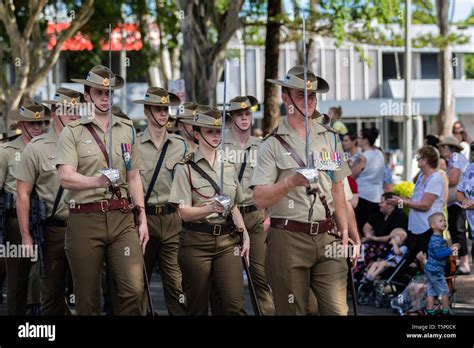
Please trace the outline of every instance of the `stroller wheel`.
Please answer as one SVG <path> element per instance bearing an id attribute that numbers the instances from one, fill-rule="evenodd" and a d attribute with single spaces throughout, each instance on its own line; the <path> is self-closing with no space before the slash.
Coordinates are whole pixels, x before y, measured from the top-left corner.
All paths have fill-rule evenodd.
<path id="1" fill-rule="evenodd" d="M 363 305 L 367 305 L 369 302 L 370 297 L 370 293 L 367 290 L 367 284 L 362 283 L 358 288 L 357 295 L 357 300 L 358 304 Z"/>

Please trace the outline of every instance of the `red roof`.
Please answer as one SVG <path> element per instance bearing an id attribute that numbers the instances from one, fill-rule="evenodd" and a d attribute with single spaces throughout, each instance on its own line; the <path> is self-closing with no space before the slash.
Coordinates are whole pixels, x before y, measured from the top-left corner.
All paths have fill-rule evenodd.
<path id="1" fill-rule="evenodd" d="M 61 48 L 62 51 L 73 51 L 92 50 L 93 46 L 88 35 L 84 35 L 79 31 L 72 37 L 64 42 Z M 135 24 L 124 24 L 123 27 L 125 34 L 125 50 L 130 51 L 134 50 L 136 51 L 141 50 L 142 46 L 141 35 Z M 56 33 L 60 32 L 66 29 L 70 26 L 70 23 L 57 23 L 49 22 L 47 28 L 47 33 L 50 37 L 48 44 L 48 50 L 51 50 L 56 44 Z M 120 26 L 117 27 L 112 30 L 112 51 L 120 51 L 122 48 L 122 30 Z M 109 50 L 109 42 L 107 36 L 101 44 L 101 50 Z"/>

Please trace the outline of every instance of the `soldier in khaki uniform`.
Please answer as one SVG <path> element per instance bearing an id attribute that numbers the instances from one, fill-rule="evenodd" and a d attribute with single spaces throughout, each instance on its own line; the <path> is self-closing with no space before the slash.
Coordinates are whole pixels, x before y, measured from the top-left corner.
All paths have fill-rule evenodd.
<path id="1" fill-rule="evenodd" d="M 140 171 L 145 193 L 145 208 L 147 216 L 148 228 L 150 238 L 145 253 L 145 260 L 148 278 L 150 282 L 154 263 L 158 262 L 164 290 L 166 304 L 170 315 L 185 315 L 184 300 L 181 283 L 182 278 L 177 259 L 179 244 L 179 233 L 181 229 L 181 220 L 175 206 L 168 203 L 173 177 L 173 169 L 176 163 L 184 157 L 186 149 L 185 141 L 181 136 L 167 133 L 169 118 L 169 106 L 180 105 L 179 97 L 163 88 L 155 87 L 149 87 L 144 99 L 133 102 L 144 105 L 144 112 L 147 119 L 148 128 L 138 137 L 138 146 L 142 159 Z"/>
<path id="2" fill-rule="evenodd" d="M 21 158 L 23 150 L 33 137 L 40 135 L 44 129 L 45 121 L 50 119 L 49 109 L 31 100 L 27 100 L 23 104 L 20 109 L 11 112 L 9 116 L 11 120 L 18 121 L 18 126 L 22 131 L 22 135 L 14 140 L 3 144 L 0 148 L 0 185 L 4 191 L 13 195 L 16 202 L 16 180 L 14 175 Z M 7 257 L 6 262 L 7 284 L 7 302 L 9 315 L 26 315 L 27 309 L 28 282 L 31 265 L 30 259 L 26 257 Z M 15 205 L 7 214 L 7 225 L 6 242 L 11 245 L 20 246 L 22 241 Z"/>
<path id="3" fill-rule="evenodd" d="M 245 256 L 248 263 L 249 238 L 241 215 L 237 205 L 242 201 L 242 191 L 236 177 L 235 168 L 232 163 L 224 162 L 224 194 L 230 197 L 230 212 L 236 225 L 243 230 L 243 246 L 241 251 L 238 246 L 241 237 L 232 233 L 226 217 L 217 214 L 224 213 L 225 209 L 215 198 L 221 187 L 215 187 L 199 171 L 210 176 L 215 185 L 219 185 L 221 163 L 218 154 L 218 148 L 221 141 L 221 114 L 218 109 L 205 106 L 199 106 L 193 119 L 182 121 L 193 125 L 194 135 L 198 141 L 198 148 L 177 165 L 170 196 L 169 202 L 177 204 L 180 215 L 183 221 L 183 229 L 180 235 L 179 263 L 183 276 L 183 289 L 185 293 L 187 313 L 191 315 L 208 315 L 209 288 L 211 280 L 221 299 L 223 315 L 244 315 L 244 289 L 242 272 L 243 270 L 241 256 Z"/>
<path id="4" fill-rule="evenodd" d="M 109 151 L 109 117 L 108 113 L 113 95 L 109 95 L 109 88 L 115 90 L 123 87 L 124 82 L 121 77 L 112 73 L 105 66 L 95 66 L 89 73 L 86 79 L 72 80 L 84 84 L 84 97 L 87 102 L 93 103 L 95 115 L 88 115 L 68 125 L 62 132 L 59 140 L 57 162 L 62 187 L 67 189 L 66 201 L 69 205 L 69 216 L 66 234 L 65 247 L 73 278 L 77 315 L 100 315 L 100 300 L 101 276 L 104 260 L 117 292 L 118 302 L 113 312 L 120 315 L 146 315 L 145 287 L 143 268 L 143 256 L 148 238 L 148 231 L 144 207 L 143 190 L 139 172 L 140 161 L 135 132 L 131 121 L 114 116 L 112 118 L 112 167 L 116 173 L 103 170 L 109 167 L 106 158 Z M 136 230 L 128 197 L 141 209 L 138 218 L 138 226 Z"/>
<path id="5" fill-rule="evenodd" d="M 69 267 L 64 249 L 64 238 L 67 224 L 68 208 L 62 199 L 63 191 L 60 187 L 59 178 L 55 164 L 57 145 L 61 131 L 69 123 L 79 118 L 79 112 L 78 107 L 82 99 L 82 93 L 65 88 L 59 88 L 55 95 L 54 100 L 47 100 L 42 102 L 51 106 L 53 125 L 49 132 L 34 138 L 25 148 L 15 174 L 17 181 L 17 212 L 23 245 L 32 245 L 33 241 L 29 227 L 30 195 L 34 188 L 40 200 L 46 203 L 48 217 L 44 227 L 44 236 L 45 240 L 43 249 L 45 271 L 44 272 L 45 278 L 40 279 L 41 295 L 41 309 L 43 315 L 62 315 L 69 314 L 69 310 L 66 305 L 65 298 L 67 275 Z"/>
<path id="6" fill-rule="evenodd" d="M 289 70 L 284 80 L 268 80 L 283 86 L 282 98 L 289 115 L 282 120 L 277 130 L 263 142 L 258 152 L 257 165 L 253 172 L 251 180 L 254 202 L 258 208 L 268 208 L 271 219 L 269 236 L 267 242 L 266 273 L 271 286 L 277 315 L 305 315 L 308 308 L 309 289 L 316 295 L 320 315 L 347 315 L 346 291 L 348 266 L 345 258 L 338 255 L 325 254 L 330 246 L 338 247 L 347 242 L 348 226 L 343 181 L 350 172 L 347 164 L 343 159 L 343 150 L 337 134 L 318 123 L 309 122 L 309 149 L 319 171 L 319 179 L 317 184 L 310 184 L 306 178 L 294 170 L 306 165 L 305 144 L 304 88 L 308 91 L 308 114 L 312 116 L 316 109 L 316 92 L 327 92 L 329 88 L 327 82 L 308 70 L 308 83 L 304 84 L 303 67 L 297 66 Z M 314 194 L 307 194 L 307 188 L 311 188 Z M 330 164 L 337 165 L 335 170 Z"/>
<path id="7" fill-rule="evenodd" d="M 197 145 L 196 139 L 194 138 L 192 125 L 182 122 L 187 119 L 192 120 L 195 114 L 198 104 L 191 102 L 186 102 L 181 105 L 178 109 L 178 113 L 175 118 L 176 118 L 176 123 L 179 133 L 185 141 L 186 147 L 186 153 L 192 153 L 196 151 Z"/>
<path id="8" fill-rule="evenodd" d="M 265 242 L 266 236 L 263 226 L 264 216 L 263 211 L 257 209 L 253 202 L 252 195 L 252 190 L 249 188 L 251 172 L 256 164 L 257 152 L 262 140 L 255 137 L 251 136 L 252 118 L 252 107 L 258 105 L 257 99 L 252 96 L 240 96 L 230 100 L 230 104 L 228 110 L 232 117 L 233 126 L 227 133 L 225 137 L 225 141 L 226 157 L 236 164 L 235 168 L 244 196 L 242 203 L 238 206 L 242 215 L 250 237 L 250 271 L 254 284 L 256 293 L 263 315 L 274 315 L 274 310 L 273 301 L 265 274 L 265 251 L 266 247 Z"/>

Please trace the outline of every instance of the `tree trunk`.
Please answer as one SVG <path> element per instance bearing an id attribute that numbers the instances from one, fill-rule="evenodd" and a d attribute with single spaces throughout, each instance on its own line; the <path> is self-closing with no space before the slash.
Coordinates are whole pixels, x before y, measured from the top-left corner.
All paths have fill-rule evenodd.
<path id="1" fill-rule="evenodd" d="M 226 46 L 232 36 L 242 25 L 239 15 L 243 4 L 243 0 L 236 0 L 230 1 L 225 12 L 221 13 L 212 2 L 208 2 L 197 0 L 193 1 L 179 0 L 178 5 L 180 10 L 184 11 L 184 17 L 181 21 L 181 27 L 183 35 L 183 63 L 182 70 L 186 84 L 186 100 L 204 104 L 216 105 L 216 88 L 219 76 L 218 69 L 222 64 L 222 59 L 224 55 Z"/>
<path id="2" fill-rule="evenodd" d="M 448 44 L 444 47 L 440 48 L 440 71 L 441 97 L 440 108 L 437 120 L 438 130 L 439 134 L 445 137 L 451 135 L 451 129 L 455 116 L 455 100 L 453 92 L 453 80 L 452 57 L 452 48 Z M 437 23 L 442 37 L 447 38 L 449 31 L 449 22 L 448 18 L 449 6 L 449 1 L 445 0 L 436 0 Z"/>
<path id="3" fill-rule="evenodd" d="M 264 97 L 264 112 L 263 127 L 264 134 L 267 134 L 277 126 L 280 115 L 280 98 L 278 92 L 278 86 L 268 82 L 267 79 L 278 79 L 279 55 L 280 33 L 281 24 L 279 18 L 282 13 L 282 5 L 281 0 L 269 0 L 267 12 L 268 16 L 266 32 L 265 49 L 265 74 Z"/>

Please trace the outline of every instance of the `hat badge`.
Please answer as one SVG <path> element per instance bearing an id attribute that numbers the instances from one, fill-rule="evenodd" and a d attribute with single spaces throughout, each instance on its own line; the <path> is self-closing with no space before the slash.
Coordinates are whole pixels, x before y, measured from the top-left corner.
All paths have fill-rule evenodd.
<path id="1" fill-rule="evenodd" d="M 196 123 L 199 119 L 199 114 L 196 114 L 195 112 L 194 116 L 194 120 Z"/>
<path id="2" fill-rule="evenodd" d="M 312 89 L 313 87 L 312 82 L 308 80 L 306 84 L 306 88 L 308 89 Z"/>
<path id="3" fill-rule="evenodd" d="M 76 105 L 78 102 L 76 98 L 71 98 L 70 104 L 72 105 Z"/>
<path id="4" fill-rule="evenodd" d="M 248 107 L 246 102 L 245 101 L 241 103 L 240 106 L 243 110 L 244 109 Z"/>
<path id="5" fill-rule="evenodd" d="M 160 100 L 161 104 L 165 104 L 169 102 L 169 100 L 168 96 L 162 96 Z"/>
<path id="6" fill-rule="evenodd" d="M 108 78 L 104 78 L 102 82 L 103 85 L 107 87 L 107 85 L 108 87 L 110 82 Z"/>
<path id="7" fill-rule="evenodd" d="M 36 111 L 38 112 L 35 112 L 34 117 L 36 119 L 41 118 L 41 116 L 40 112 Z"/>
<path id="8" fill-rule="evenodd" d="M 171 125 L 171 121 L 168 121 L 166 125 L 166 128 L 171 128 L 172 124 Z"/>
<path id="9" fill-rule="evenodd" d="M 216 119 L 215 118 L 214 125 L 214 126 L 218 126 L 222 125 L 221 120 L 220 118 Z"/>

